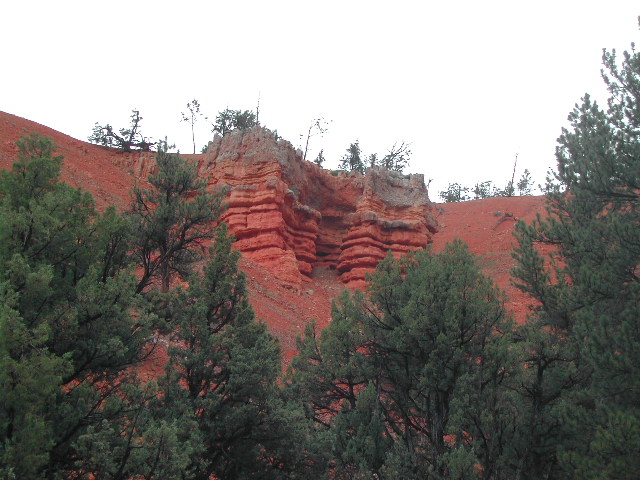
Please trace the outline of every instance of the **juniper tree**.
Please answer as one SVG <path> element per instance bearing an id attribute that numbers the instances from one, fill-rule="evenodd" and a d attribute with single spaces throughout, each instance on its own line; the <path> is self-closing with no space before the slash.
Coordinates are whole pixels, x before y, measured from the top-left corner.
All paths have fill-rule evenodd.
<path id="1" fill-rule="evenodd" d="M 77 467 L 78 439 L 92 425 L 121 418 L 127 408 L 125 388 L 133 379 L 125 371 L 143 359 L 148 351 L 149 319 L 134 293 L 135 281 L 127 260 L 128 224 L 111 208 L 101 215 L 96 212 L 90 195 L 58 181 L 63 157 L 53 156 L 54 146 L 49 139 L 34 135 L 18 142 L 19 155 L 10 172 L 3 171 L 0 178 L 0 330 L 2 334 L 0 345 L 0 467 L 7 476 L 11 473 L 21 478 L 58 478 L 67 476 Z"/>

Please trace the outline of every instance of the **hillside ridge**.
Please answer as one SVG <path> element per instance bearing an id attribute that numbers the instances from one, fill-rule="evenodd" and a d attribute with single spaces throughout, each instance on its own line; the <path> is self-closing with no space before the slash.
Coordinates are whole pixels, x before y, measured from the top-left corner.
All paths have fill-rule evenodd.
<path id="1" fill-rule="evenodd" d="M 428 198 L 423 176 L 374 171 L 365 176 L 332 173 L 302 159 L 290 143 L 276 138 L 266 129 L 254 128 L 245 133 L 237 132 L 223 138 L 217 137 L 204 154 L 183 155 L 197 162 L 200 174 L 213 189 L 224 185 L 229 189 L 228 208 L 224 218 L 237 238 L 236 248 L 244 254 L 240 265 L 247 276 L 251 302 L 257 314 L 280 339 L 287 359 L 295 353 L 295 337 L 303 332 L 304 324 L 314 319 L 322 329 L 330 320 L 331 302 L 345 286 L 363 288 L 365 276 L 389 250 L 399 254 L 431 244 L 434 251 L 441 251 L 453 238 L 462 238 L 478 258 L 483 269 L 509 296 L 508 307 L 520 322 L 524 321 L 530 301 L 510 283 L 510 272 L 514 264 L 511 253 L 514 243 L 512 233 L 517 219 L 530 220 L 544 210 L 544 197 L 504 197 L 458 203 L 434 204 Z M 61 179 L 94 195 L 98 210 L 114 204 L 123 211 L 129 203 L 131 189 L 138 182 L 144 182 L 155 167 L 155 152 L 122 153 L 75 139 L 52 128 L 0 111 L 0 168 L 9 169 L 18 153 L 15 142 L 24 135 L 36 132 L 51 138 L 57 146 L 56 153 L 65 156 Z"/>

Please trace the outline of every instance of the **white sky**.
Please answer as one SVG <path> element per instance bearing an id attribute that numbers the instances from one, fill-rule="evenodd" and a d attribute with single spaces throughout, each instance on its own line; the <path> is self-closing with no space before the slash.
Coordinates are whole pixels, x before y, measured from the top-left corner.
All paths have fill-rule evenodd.
<path id="1" fill-rule="evenodd" d="M 395 142 L 403 140 L 412 143 L 411 171 L 433 179 L 430 190 L 433 202 L 450 181 L 469 185 L 488 179 L 502 186 L 510 179 L 515 155 L 519 153 L 516 180 L 527 167 L 537 183 L 543 183 L 546 171 L 555 165 L 554 146 L 570 110 L 585 92 L 605 99 L 600 73 L 602 48 L 630 49 L 630 43 L 640 38 L 637 19 L 640 7 L 637 0 L 445 1 L 191 1 L 5 1 L 0 8 L 0 110 L 35 121 L 85 141 L 95 122 L 128 127 L 130 111 L 138 108 L 143 116 L 142 133 L 157 138 L 167 135 L 184 153 L 192 153 L 190 125 L 179 121 L 188 101 L 196 97 L 211 120 L 222 108 L 255 109 L 260 94 L 260 122 L 299 146 L 312 120 L 320 116 L 332 121 L 325 136 L 311 138 L 309 160 L 323 147 L 328 167 L 335 167 L 349 144 L 358 139 L 364 154 L 383 153 Z M 201 122 L 195 133 L 198 152 L 211 136 L 209 122 Z"/>

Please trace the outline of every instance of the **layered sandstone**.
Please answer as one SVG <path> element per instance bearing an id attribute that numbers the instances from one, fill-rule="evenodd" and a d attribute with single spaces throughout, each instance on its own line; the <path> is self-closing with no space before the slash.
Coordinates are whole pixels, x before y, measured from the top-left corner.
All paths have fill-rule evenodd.
<path id="1" fill-rule="evenodd" d="M 214 188 L 226 188 L 228 192 L 228 207 L 223 218 L 237 239 L 236 246 L 245 256 L 269 269 L 284 282 L 296 286 L 317 267 L 334 268 L 341 274 L 342 281 L 352 287 L 362 286 L 367 272 L 371 272 L 388 251 L 398 254 L 426 247 L 437 227 L 422 175 L 405 175 L 384 170 L 369 169 L 366 175 L 340 173 L 336 175 L 302 159 L 301 153 L 266 129 L 256 127 L 246 131 L 237 131 L 224 137 L 216 137 L 200 162 L 200 174 Z"/>

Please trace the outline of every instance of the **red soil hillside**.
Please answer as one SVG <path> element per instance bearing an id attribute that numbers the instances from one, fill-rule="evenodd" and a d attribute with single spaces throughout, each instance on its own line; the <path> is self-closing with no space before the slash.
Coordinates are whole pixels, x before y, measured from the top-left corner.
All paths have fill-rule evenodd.
<path id="1" fill-rule="evenodd" d="M 330 320 L 331 301 L 347 286 L 361 288 L 365 276 L 390 249 L 398 254 L 432 243 L 438 252 L 456 236 L 468 243 L 485 270 L 510 297 L 510 309 L 523 321 L 528 301 L 509 284 L 509 273 L 513 265 L 510 253 L 513 243 L 512 231 L 517 218 L 529 220 L 542 210 L 544 201 L 542 197 L 499 198 L 455 204 L 434 205 L 429 201 L 422 175 L 407 176 L 372 171 L 365 177 L 358 175 L 334 176 L 310 162 L 305 162 L 289 143 L 275 138 L 266 129 L 257 129 L 215 140 L 204 155 L 184 155 L 198 162 L 200 175 L 208 181 L 212 189 L 225 185 L 229 191 L 226 219 L 238 241 L 235 246 L 243 253 L 241 267 L 247 276 L 251 302 L 258 315 L 281 341 L 286 360 L 295 352 L 295 337 L 303 332 L 305 323 L 315 319 L 322 329 Z M 154 153 L 124 154 L 80 141 L 33 122 L 0 111 L 0 168 L 10 168 L 17 155 L 15 143 L 21 136 L 36 132 L 51 138 L 57 146 L 57 153 L 65 156 L 62 177 L 68 183 L 93 193 L 99 210 L 113 204 L 122 210 L 129 203 L 131 187 L 138 181 L 143 182 L 155 167 Z"/>
<path id="2" fill-rule="evenodd" d="M 0 112 L 0 168 L 9 169 L 17 157 L 18 151 L 15 142 L 23 136 L 35 132 L 52 139 L 57 147 L 56 153 L 65 157 L 62 175 L 63 180 L 75 187 L 79 187 L 92 193 L 95 199 L 98 208 L 102 209 L 109 205 L 124 207 L 129 201 L 129 194 L 134 184 L 134 177 L 118 165 L 122 164 L 117 156 L 110 150 L 75 139 L 50 128 L 25 119 L 2 112 Z M 139 154 L 122 154 L 126 155 L 141 155 Z"/>
<path id="3" fill-rule="evenodd" d="M 511 284 L 510 272 L 515 265 L 511 252 L 516 243 L 513 234 L 515 225 L 519 219 L 529 222 L 533 220 L 537 213 L 544 212 L 545 198 L 540 196 L 506 197 L 500 197 L 456 203 L 438 204 L 438 220 L 440 227 L 440 232 L 433 236 L 433 251 L 442 251 L 447 243 L 458 237 L 468 244 L 472 253 L 477 256 L 484 272 L 492 278 L 499 287 L 507 293 L 509 310 L 515 315 L 517 321 L 521 323 L 525 320 L 532 300 Z"/>

